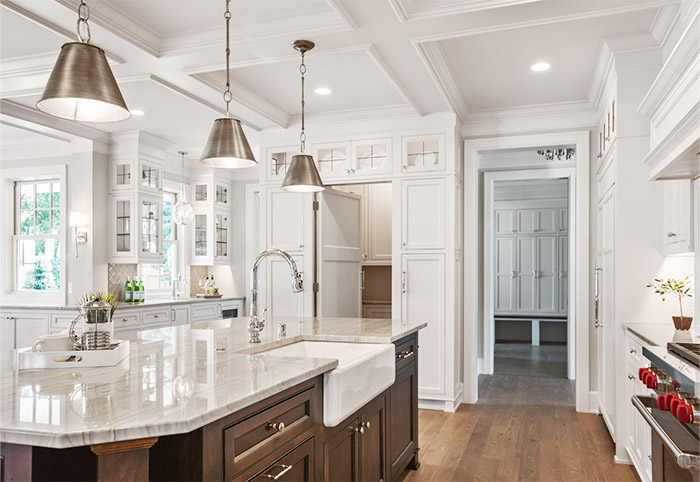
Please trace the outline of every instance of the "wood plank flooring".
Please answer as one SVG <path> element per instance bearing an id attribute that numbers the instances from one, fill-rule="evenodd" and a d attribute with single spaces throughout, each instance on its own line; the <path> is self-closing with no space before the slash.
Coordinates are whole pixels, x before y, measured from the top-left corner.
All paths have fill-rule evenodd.
<path id="1" fill-rule="evenodd" d="M 632 466 L 615 464 L 613 444 L 601 418 L 594 414 L 580 414 L 575 411 L 573 382 L 565 379 L 494 375 L 480 377 L 480 401 L 475 405 L 463 405 L 453 414 L 430 410 L 420 410 L 419 425 L 420 466 L 418 470 L 404 472 L 405 481 L 625 481 L 638 480 Z"/>

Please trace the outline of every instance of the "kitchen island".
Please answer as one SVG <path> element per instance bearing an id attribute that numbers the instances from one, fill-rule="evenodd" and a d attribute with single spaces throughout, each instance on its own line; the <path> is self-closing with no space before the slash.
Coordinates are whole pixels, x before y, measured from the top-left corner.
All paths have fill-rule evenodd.
<path id="1" fill-rule="evenodd" d="M 417 331 L 427 323 L 369 319 L 339 318 L 310 319 L 282 318 L 268 320 L 260 345 L 247 344 L 247 320 L 238 318 L 143 331 L 122 336 L 131 342 L 131 354 L 116 367 L 17 371 L 14 350 L 0 353 L 0 452 L 4 479 L 71 479 L 94 480 L 108 479 L 199 480 L 246 479 L 270 475 L 281 479 L 328 479 L 348 475 L 353 479 L 388 478 L 396 476 L 410 464 L 417 468 Z M 334 428 L 323 426 L 323 375 L 338 367 L 338 360 L 301 357 L 281 357 L 263 354 L 269 349 L 302 341 L 395 344 L 396 374 L 394 384 Z M 277 336 L 277 324 L 286 324 L 286 336 Z M 292 464 L 279 462 L 285 457 L 299 460 Z M 297 468 L 281 475 L 280 471 L 292 466 Z"/>

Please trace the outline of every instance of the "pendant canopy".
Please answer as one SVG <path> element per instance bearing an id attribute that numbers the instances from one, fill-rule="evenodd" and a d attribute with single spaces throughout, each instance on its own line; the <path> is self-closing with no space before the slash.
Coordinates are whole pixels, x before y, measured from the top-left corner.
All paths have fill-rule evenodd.
<path id="1" fill-rule="evenodd" d="M 308 51 L 314 48 L 315 44 L 307 40 L 298 40 L 293 43 L 293 48 L 301 53 L 301 64 L 300 68 L 301 78 L 301 123 L 300 146 L 300 154 L 294 155 L 281 187 L 281 189 L 290 192 L 316 192 L 323 191 L 325 188 L 312 156 L 304 153 L 306 140 L 304 115 L 305 113 L 305 98 L 304 93 L 306 66 L 304 62 L 304 54 Z"/>
<path id="2" fill-rule="evenodd" d="M 230 6 L 230 0 L 226 0 L 226 8 L 224 17 L 226 21 L 226 89 L 222 95 L 226 104 L 226 117 L 215 120 L 203 152 L 200 162 L 208 166 L 218 168 L 244 168 L 253 166 L 257 164 L 241 124 L 240 120 L 231 118 L 229 111 L 233 95 L 230 89 L 230 21 L 231 17 Z"/>
<path id="3" fill-rule="evenodd" d="M 226 117 L 216 119 L 210 133 L 200 161 L 206 165 L 217 168 L 242 168 L 254 166 L 257 162 L 253 154 L 244 132 L 240 120 Z"/>
<path id="4" fill-rule="evenodd" d="M 127 119 L 131 116 L 102 49 L 90 44 L 90 30 L 88 22 L 90 12 L 85 0 L 81 0 L 78 10 L 77 34 L 80 42 L 73 42 L 64 44 L 41 97 L 35 106 L 41 111 L 53 116 L 76 121 L 93 122 L 113 122 Z"/>

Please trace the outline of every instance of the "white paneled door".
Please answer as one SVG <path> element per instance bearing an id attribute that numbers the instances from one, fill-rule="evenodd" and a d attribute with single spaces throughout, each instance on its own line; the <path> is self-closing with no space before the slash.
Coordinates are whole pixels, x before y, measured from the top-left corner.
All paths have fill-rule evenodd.
<path id="1" fill-rule="evenodd" d="M 361 317 L 361 298 L 360 283 L 362 255 L 361 247 L 362 239 L 361 197 L 351 193 L 328 189 L 318 195 L 318 274 L 319 278 L 318 315 L 328 317 Z"/>

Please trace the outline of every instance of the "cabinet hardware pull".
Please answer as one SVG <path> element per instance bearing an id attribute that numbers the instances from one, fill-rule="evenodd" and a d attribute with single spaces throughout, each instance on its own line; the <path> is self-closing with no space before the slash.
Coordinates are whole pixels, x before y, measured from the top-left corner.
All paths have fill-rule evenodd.
<path id="1" fill-rule="evenodd" d="M 668 236 L 669 238 L 677 236 L 677 234 L 672 232 L 670 232 L 667 234 L 667 238 Z"/>
<path id="2" fill-rule="evenodd" d="M 402 246 L 406 247 L 405 246 L 408 244 L 404 241 L 402 241 Z"/>
<path id="3" fill-rule="evenodd" d="M 156 314 L 155 313 L 154 318 L 159 318 L 159 316 L 160 315 Z"/>
<path id="4" fill-rule="evenodd" d="M 368 422 L 370 421 L 366 422 L 363 424 L 366 429 L 369 429 L 370 427 L 370 422 Z"/>
<path id="5" fill-rule="evenodd" d="M 298 246 L 301 250 L 304 246 L 304 244 L 299 244 Z"/>
<path id="6" fill-rule="evenodd" d="M 637 378 L 636 377 L 629 374 L 628 373 L 627 377 L 629 380 L 633 380 Z"/>
<path id="7" fill-rule="evenodd" d="M 129 320 L 127 318 L 123 318 L 122 320 L 123 322 L 127 322 Z"/>
<path id="8" fill-rule="evenodd" d="M 365 429 L 364 426 L 360 425 L 360 426 L 355 428 L 355 432 L 359 432 L 360 434 L 364 434 Z"/>
<path id="9" fill-rule="evenodd" d="M 631 348 L 629 350 L 630 354 L 636 354 L 636 350 Z"/>
<path id="10" fill-rule="evenodd" d="M 365 290 L 365 271 L 363 270 L 361 270 L 361 285 L 360 289 L 363 290 Z"/>
<path id="11" fill-rule="evenodd" d="M 406 293 L 407 292 L 407 288 L 406 271 L 402 271 L 402 286 L 401 291 L 402 293 Z"/>
<path id="12" fill-rule="evenodd" d="M 408 168 L 408 166 L 404 164 L 403 166 L 402 166 L 404 170 Z"/>
<path id="13" fill-rule="evenodd" d="M 267 427 L 278 432 L 283 432 L 285 428 L 285 424 L 282 422 L 276 423 L 270 422 Z"/>
<path id="14" fill-rule="evenodd" d="M 280 464 L 275 466 L 275 467 L 279 467 L 283 469 L 278 473 L 278 474 L 274 476 L 270 474 L 264 474 L 260 477 L 265 477 L 269 479 L 276 480 L 277 480 L 293 468 L 293 465 L 290 465 Z"/>
<path id="15" fill-rule="evenodd" d="M 515 270 L 511 270 L 511 278 L 514 279 L 516 278 L 516 272 Z"/>
<path id="16" fill-rule="evenodd" d="M 602 154 L 598 154 L 597 157 L 598 159 L 599 157 L 599 159 L 603 157 Z"/>

